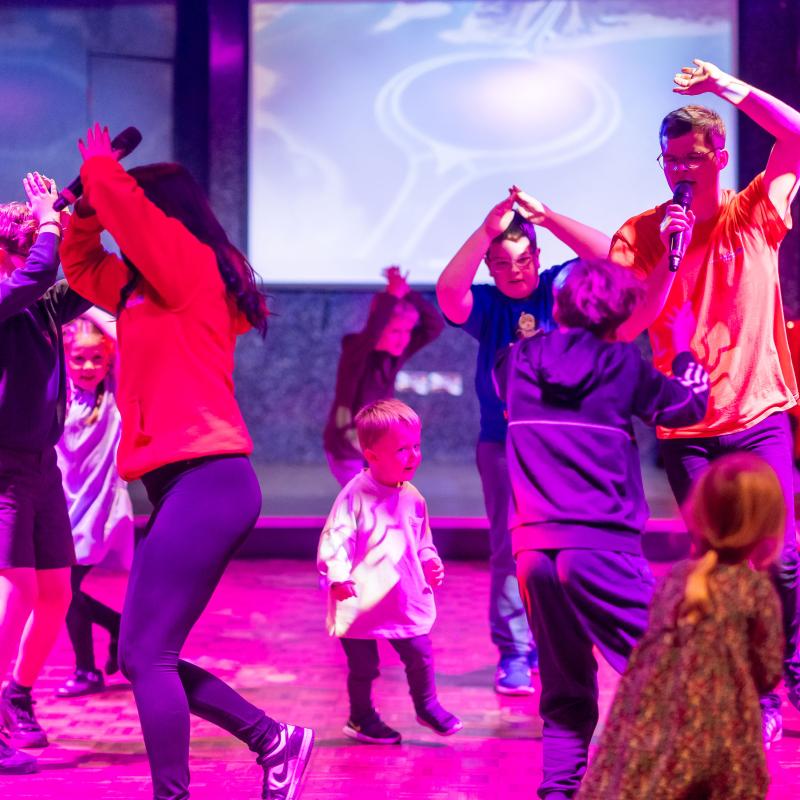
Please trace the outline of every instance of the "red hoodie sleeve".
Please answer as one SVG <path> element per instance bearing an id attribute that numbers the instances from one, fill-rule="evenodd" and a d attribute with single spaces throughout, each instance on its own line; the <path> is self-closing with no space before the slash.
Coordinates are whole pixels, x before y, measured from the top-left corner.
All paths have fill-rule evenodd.
<path id="1" fill-rule="evenodd" d="M 169 217 L 147 198 L 141 188 L 116 160 L 110 157 L 94 157 L 83 163 L 80 174 L 88 201 L 96 211 L 101 224 L 114 238 L 123 253 L 136 267 L 164 304 L 172 308 L 180 308 L 187 304 L 198 289 L 221 280 L 213 251 L 199 240 L 177 219 Z"/>
<path id="2" fill-rule="evenodd" d="M 102 245 L 100 237 L 102 227 L 96 216 L 83 217 L 73 214 L 61 245 L 60 256 L 65 275 L 71 288 L 92 303 L 114 314 L 119 304 L 121 291 L 130 278 L 129 271 L 126 266 L 117 256 L 106 251 Z"/>

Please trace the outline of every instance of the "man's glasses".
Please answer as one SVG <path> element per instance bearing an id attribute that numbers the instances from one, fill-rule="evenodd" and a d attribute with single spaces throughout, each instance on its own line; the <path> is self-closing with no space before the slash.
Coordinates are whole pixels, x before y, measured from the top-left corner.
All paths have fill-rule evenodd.
<path id="1" fill-rule="evenodd" d="M 657 161 L 660 168 L 665 171 L 669 170 L 673 171 L 683 167 L 688 170 L 694 170 L 698 168 L 712 157 L 716 155 L 716 149 L 711 151 L 695 152 L 691 153 L 684 157 L 680 158 L 662 153 L 658 154 Z"/>
<path id="2" fill-rule="evenodd" d="M 530 269 L 535 268 L 535 259 L 530 255 L 524 255 L 514 261 L 504 260 L 487 260 L 487 265 L 492 272 L 509 272 L 514 266 L 521 271 L 525 271 Z"/>

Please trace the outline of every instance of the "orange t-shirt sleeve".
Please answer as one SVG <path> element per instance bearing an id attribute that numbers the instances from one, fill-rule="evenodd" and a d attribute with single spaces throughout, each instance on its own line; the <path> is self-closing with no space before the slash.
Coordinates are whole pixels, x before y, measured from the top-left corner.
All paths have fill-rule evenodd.
<path id="1" fill-rule="evenodd" d="M 664 253 L 664 247 L 659 234 L 660 221 L 663 216 L 664 207 L 659 207 L 628 220 L 613 236 L 608 259 L 619 265 L 632 270 L 637 278 L 643 280 L 651 273 Z"/>
<path id="2" fill-rule="evenodd" d="M 759 229 L 764 233 L 765 240 L 771 248 L 776 250 L 791 227 L 792 222 L 790 209 L 788 209 L 786 218 L 781 217 L 768 195 L 764 181 L 763 171 L 754 178 L 748 186 L 737 195 L 734 201 L 736 206 L 731 217 L 740 228 Z"/>

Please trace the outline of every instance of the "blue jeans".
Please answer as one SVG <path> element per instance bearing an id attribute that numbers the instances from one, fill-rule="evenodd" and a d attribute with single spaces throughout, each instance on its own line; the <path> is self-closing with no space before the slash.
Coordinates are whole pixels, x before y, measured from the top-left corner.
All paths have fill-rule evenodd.
<path id="1" fill-rule="evenodd" d="M 508 516 L 511 499 L 511 490 L 506 458 L 505 443 L 497 442 L 479 441 L 477 446 L 476 461 L 482 484 L 486 511 L 489 522 L 490 568 L 490 587 L 489 618 L 491 638 L 498 649 L 501 657 L 513 656 L 528 657 L 535 646 L 521 598 L 515 561 L 512 552 Z"/>
<path id="2" fill-rule="evenodd" d="M 797 653 L 798 643 L 798 555 L 795 523 L 792 442 L 787 413 L 783 412 L 772 415 L 748 430 L 723 436 L 662 440 L 661 445 L 666 473 L 676 499 L 681 506 L 686 499 L 694 481 L 710 462 L 727 453 L 739 451 L 751 452 L 760 456 L 774 469 L 782 488 L 786 505 L 786 527 L 782 552 L 772 571 L 772 578 L 781 603 L 786 647 L 784 658 L 784 674 L 787 685 L 794 686 L 800 683 L 800 660 Z M 780 708 L 780 700 L 774 692 L 762 698 L 762 706 Z"/>

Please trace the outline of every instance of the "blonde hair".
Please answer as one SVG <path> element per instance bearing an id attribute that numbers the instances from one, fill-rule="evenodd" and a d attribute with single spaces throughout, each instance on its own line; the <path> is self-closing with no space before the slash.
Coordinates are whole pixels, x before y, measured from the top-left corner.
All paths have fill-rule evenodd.
<path id="1" fill-rule="evenodd" d="M 373 447 L 389 430 L 398 425 L 404 425 L 412 427 L 421 427 L 421 421 L 417 413 L 408 405 L 397 399 L 387 399 L 374 402 L 361 409 L 355 417 L 355 424 L 359 442 L 362 450 Z"/>
<path id="2" fill-rule="evenodd" d="M 18 202 L 0 204 L 0 247 L 10 253 L 20 255 L 27 256 L 34 242 L 38 226 L 30 210 L 25 204 Z"/>
<path id="3" fill-rule="evenodd" d="M 709 578 L 719 562 L 736 564 L 749 560 L 759 547 L 774 539 L 767 561 L 775 560 L 782 542 L 786 519 L 784 494 L 776 474 L 766 461 L 753 453 L 739 452 L 724 456 L 712 463 L 695 484 L 687 505 L 687 518 L 696 551 L 701 556 L 688 577 L 681 613 L 691 621 L 696 621 L 710 609 Z"/>
<path id="4" fill-rule="evenodd" d="M 115 354 L 116 346 L 114 339 L 106 333 L 87 316 L 80 316 L 63 327 L 64 348 L 67 353 L 77 344 L 87 346 L 101 345 L 111 361 L 108 373 L 98 384 L 94 407 L 89 415 L 82 420 L 81 424 L 87 427 L 93 424 L 98 420 L 103 398 L 107 392 L 113 391 L 113 359 Z"/>
<path id="5" fill-rule="evenodd" d="M 601 338 L 610 338 L 630 315 L 644 295 L 643 285 L 627 270 L 609 261 L 601 259 L 581 259 L 559 273 L 554 284 L 554 293 L 557 300 L 553 315 L 559 324 L 569 327 L 586 329 Z"/>

